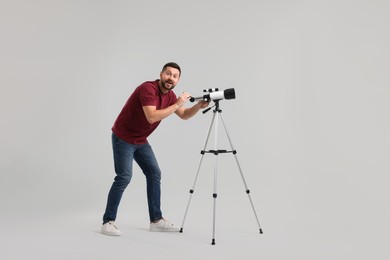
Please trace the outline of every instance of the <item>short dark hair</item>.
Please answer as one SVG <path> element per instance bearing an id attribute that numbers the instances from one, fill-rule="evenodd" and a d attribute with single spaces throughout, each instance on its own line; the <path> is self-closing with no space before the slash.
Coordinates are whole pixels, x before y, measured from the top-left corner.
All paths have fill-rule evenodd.
<path id="1" fill-rule="evenodd" d="M 179 65 L 177 63 L 173 62 L 169 62 L 167 63 L 163 66 L 162 71 L 166 71 L 165 70 L 167 67 L 171 67 L 175 68 L 179 70 L 181 76 L 181 69 Z"/>

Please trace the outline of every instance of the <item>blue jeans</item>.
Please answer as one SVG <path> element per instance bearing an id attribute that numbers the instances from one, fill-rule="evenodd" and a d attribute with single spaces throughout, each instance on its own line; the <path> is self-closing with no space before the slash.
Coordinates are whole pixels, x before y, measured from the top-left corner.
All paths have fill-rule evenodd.
<path id="1" fill-rule="evenodd" d="M 112 134 L 112 142 L 114 161 L 116 176 L 109 192 L 106 208 L 103 218 L 103 223 L 116 219 L 118 208 L 124 191 L 130 182 L 132 177 L 133 159 L 135 160 L 142 170 L 146 178 L 147 188 L 147 196 L 150 222 L 162 219 L 162 213 L 160 208 L 161 186 L 161 172 L 152 148 L 149 144 L 135 145 L 127 143 L 119 138 L 114 134 Z"/>

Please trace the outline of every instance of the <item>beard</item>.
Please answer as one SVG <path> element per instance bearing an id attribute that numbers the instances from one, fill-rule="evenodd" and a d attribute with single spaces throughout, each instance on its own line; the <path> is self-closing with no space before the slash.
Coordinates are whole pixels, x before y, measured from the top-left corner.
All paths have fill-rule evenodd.
<path id="1" fill-rule="evenodd" d="M 174 83 L 168 80 L 165 81 L 161 80 L 161 85 L 164 89 L 170 91 L 168 90 L 172 90 L 174 89 L 176 85 L 172 84 Z"/>

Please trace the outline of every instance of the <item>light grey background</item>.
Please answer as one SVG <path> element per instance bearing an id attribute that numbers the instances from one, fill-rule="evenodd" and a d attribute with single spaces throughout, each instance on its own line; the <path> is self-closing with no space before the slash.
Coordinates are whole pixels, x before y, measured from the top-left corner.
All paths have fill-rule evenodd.
<path id="1" fill-rule="evenodd" d="M 0 151 L 1 259 L 25 259 L 33 256 L 42 259 L 101 259 L 111 257 L 118 259 L 163 257 L 167 259 L 346 259 L 389 259 L 389 218 L 390 92 L 390 3 L 386 1 L 248 1 L 111 1 L 97 0 L 65 1 L 18 1 L 2 0 L 0 6 L 0 110 L 1 120 Z M 133 89 L 144 81 L 158 78 L 162 65 L 169 61 L 177 61 L 182 67 L 184 74 L 175 92 L 187 91 L 197 96 L 205 88 L 236 88 L 237 99 L 222 101 L 223 116 L 238 154 L 264 233 L 260 235 L 233 158 L 223 154 L 219 161 L 216 246 L 211 247 L 213 163 L 206 157 L 188 215 L 183 234 L 149 234 L 144 178 L 136 165 L 133 180 L 123 198 L 117 221 L 124 235 L 118 239 L 98 234 L 108 190 L 114 177 L 110 139 L 111 125 Z M 199 114 L 190 121 L 182 121 L 175 116 L 166 119 L 150 139 L 163 171 L 163 210 L 167 218 L 180 226 L 212 114 Z M 223 149 L 226 142 L 222 132 L 219 139 Z"/>

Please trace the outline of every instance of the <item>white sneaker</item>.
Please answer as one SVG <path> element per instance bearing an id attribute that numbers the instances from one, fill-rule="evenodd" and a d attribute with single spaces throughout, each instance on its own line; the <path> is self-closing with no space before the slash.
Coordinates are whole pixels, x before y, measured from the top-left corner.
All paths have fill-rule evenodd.
<path id="1" fill-rule="evenodd" d="M 157 232 L 179 232 L 180 230 L 181 229 L 175 226 L 171 223 L 164 219 L 162 219 L 155 223 L 150 223 L 150 231 Z"/>
<path id="2" fill-rule="evenodd" d="M 111 236 L 120 236 L 121 234 L 121 233 L 117 226 L 116 226 L 114 221 L 110 221 L 102 225 L 101 232 L 103 234 Z"/>

